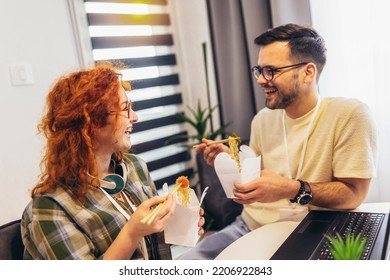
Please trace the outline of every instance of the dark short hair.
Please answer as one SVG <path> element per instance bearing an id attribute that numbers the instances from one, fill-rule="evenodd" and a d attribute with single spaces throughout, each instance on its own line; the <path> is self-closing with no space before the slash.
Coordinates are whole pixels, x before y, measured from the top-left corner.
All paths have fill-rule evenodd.
<path id="1" fill-rule="evenodd" d="M 295 24 L 289 23 L 291 24 L 282 25 L 268 30 L 253 40 L 257 45 L 264 46 L 276 42 L 287 41 L 290 49 L 292 61 L 299 63 L 300 62 L 311 62 L 315 63 L 318 70 L 318 76 L 320 75 L 326 63 L 326 49 L 324 40 L 312 27 Z"/>

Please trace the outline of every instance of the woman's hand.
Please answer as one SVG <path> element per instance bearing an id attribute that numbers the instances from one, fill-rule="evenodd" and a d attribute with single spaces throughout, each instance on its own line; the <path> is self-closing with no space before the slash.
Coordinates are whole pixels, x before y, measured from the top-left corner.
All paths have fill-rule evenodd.
<path id="1" fill-rule="evenodd" d="M 204 232 L 203 226 L 205 223 L 205 218 L 203 217 L 204 215 L 204 211 L 201 207 L 199 211 L 200 218 L 198 222 L 198 228 L 199 226 L 198 235 L 201 236 L 205 233 Z"/>
<path id="2" fill-rule="evenodd" d="M 158 232 L 162 232 L 166 227 L 175 210 L 176 206 L 176 202 L 171 193 L 169 196 L 163 197 L 156 196 L 143 202 L 142 204 L 138 206 L 136 211 L 134 212 L 129 221 L 128 224 L 130 224 L 130 231 L 134 234 L 142 235 L 143 236 Z M 145 223 L 140 221 L 145 217 L 159 204 L 164 202 L 166 200 L 165 204 L 157 214 L 151 223 Z"/>
<path id="3" fill-rule="evenodd" d="M 128 259 L 132 256 L 143 237 L 150 234 L 163 231 L 167 225 L 176 207 L 176 203 L 171 194 L 166 197 L 162 197 L 156 196 L 143 202 L 136 210 L 117 236 L 114 241 L 104 254 L 103 259 L 122 259 L 120 260 Z M 140 221 L 151 212 L 153 208 L 159 204 L 164 202 L 166 199 L 166 202 L 162 208 L 150 224 Z"/>

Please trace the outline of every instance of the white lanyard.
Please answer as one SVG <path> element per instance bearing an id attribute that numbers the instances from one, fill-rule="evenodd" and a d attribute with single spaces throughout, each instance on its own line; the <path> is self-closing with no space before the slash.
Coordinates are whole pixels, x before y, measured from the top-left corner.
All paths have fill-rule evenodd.
<path id="1" fill-rule="evenodd" d="M 126 220 L 130 220 L 130 215 L 120 206 L 116 200 L 101 187 L 100 188 L 107 197 L 113 204 L 117 210 L 123 214 L 126 219 Z M 141 243 L 142 250 L 145 260 L 148 260 L 148 253 L 145 240 L 143 237 Z M 135 205 L 132 203 L 131 203 L 129 199 L 125 193 L 122 193 L 122 195 L 133 209 L 135 212 Z"/>
<path id="2" fill-rule="evenodd" d="M 296 177 L 295 179 L 299 179 L 301 174 L 304 159 L 307 147 L 308 140 L 310 131 L 318 112 L 321 102 L 321 98 L 319 97 L 315 108 L 306 132 L 301 153 L 301 156 L 297 172 Z M 285 110 L 283 110 L 283 114 L 282 121 L 283 125 L 284 143 L 287 162 L 287 168 L 289 179 L 292 179 L 292 176 L 290 166 L 288 150 L 287 137 L 285 120 L 286 116 Z"/>

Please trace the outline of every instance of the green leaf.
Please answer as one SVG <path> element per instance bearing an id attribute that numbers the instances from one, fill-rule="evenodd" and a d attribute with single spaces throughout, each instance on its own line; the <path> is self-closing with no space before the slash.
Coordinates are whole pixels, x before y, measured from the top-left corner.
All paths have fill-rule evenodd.
<path id="1" fill-rule="evenodd" d="M 197 142 L 196 144 L 201 142 L 202 138 L 207 138 L 213 140 L 215 140 L 218 136 L 222 136 L 227 133 L 226 129 L 231 123 L 222 126 L 214 131 L 208 132 L 207 129 L 212 117 L 213 112 L 218 108 L 218 105 L 213 106 L 215 107 L 209 108 L 210 107 L 202 108 L 200 100 L 198 100 L 196 108 L 194 109 L 187 105 L 188 110 L 188 114 L 182 113 L 177 113 L 176 116 L 178 118 L 182 121 L 190 125 L 194 129 L 196 133 L 195 135 L 187 136 L 184 138 L 180 138 L 180 139 L 193 140 Z M 174 137 L 172 141 L 178 139 L 178 137 Z"/>
<path id="2" fill-rule="evenodd" d="M 363 252 L 366 241 L 366 237 L 362 237 L 360 233 L 356 236 L 350 232 L 348 232 L 344 239 L 337 232 L 336 236 L 326 236 L 330 243 L 330 251 L 334 258 L 338 260 L 359 260 Z"/>

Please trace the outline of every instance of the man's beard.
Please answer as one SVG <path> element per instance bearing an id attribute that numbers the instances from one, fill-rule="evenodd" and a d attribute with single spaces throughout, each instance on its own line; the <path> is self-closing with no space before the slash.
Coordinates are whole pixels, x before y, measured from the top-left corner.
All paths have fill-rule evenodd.
<path id="1" fill-rule="evenodd" d="M 290 94 L 284 94 L 278 91 L 277 92 L 277 96 L 279 99 L 275 104 L 271 105 L 268 101 L 266 98 L 265 105 L 266 107 L 272 110 L 277 109 L 284 109 L 293 103 L 298 97 L 299 96 L 298 91 L 298 86 L 296 82 L 294 85 L 294 88 L 288 93 Z"/>

